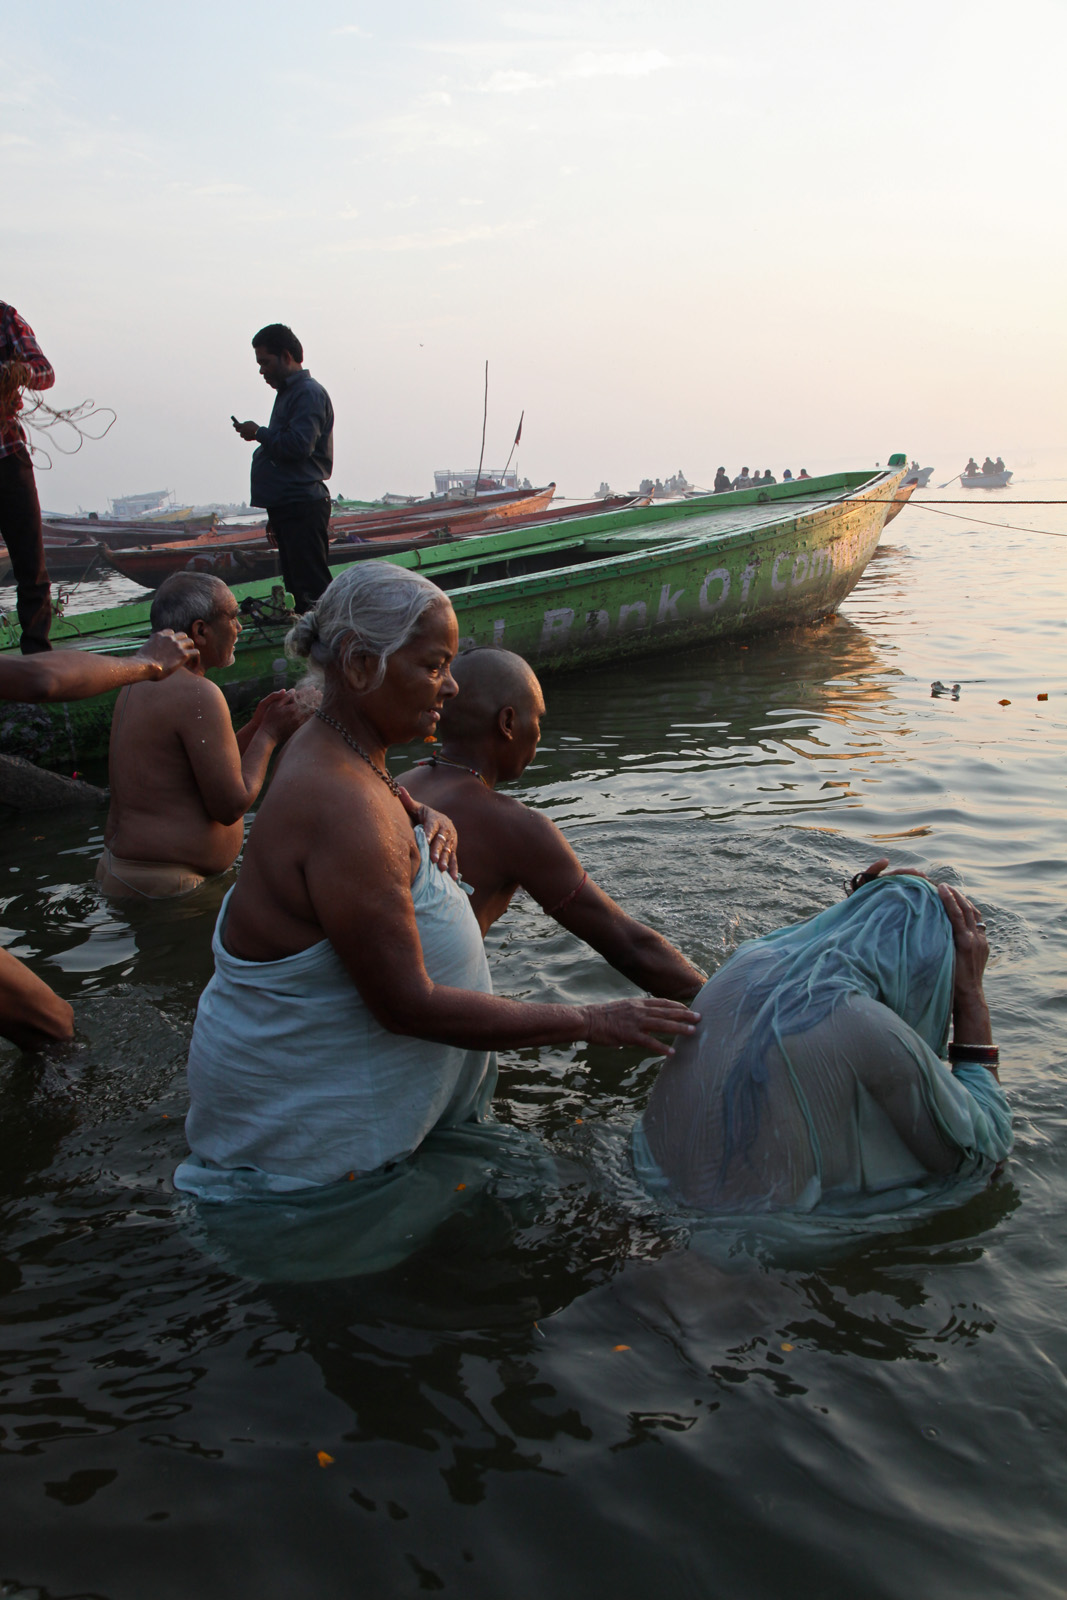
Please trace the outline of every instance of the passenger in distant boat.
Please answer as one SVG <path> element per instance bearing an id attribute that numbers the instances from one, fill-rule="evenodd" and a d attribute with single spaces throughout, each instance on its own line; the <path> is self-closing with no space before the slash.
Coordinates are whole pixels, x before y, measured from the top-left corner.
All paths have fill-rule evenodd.
<path id="1" fill-rule="evenodd" d="M 236 597 L 220 578 L 200 573 L 179 573 L 166 580 L 155 596 L 149 616 L 154 629 L 172 628 L 188 633 L 199 655 L 159 688 L 124 688 L 115 706 L 110 745 L 111 804 L 105 830 L 105 847 L 95 877 L 106 895 L 157 900 L 185 894 L 232 866 L 243 844 L 243 817 L 259 795 L 272 756 L 308 715 L 291 691 L 277 691 L 260 701 L 247 725 L 235 736 L 223 691 L 205 676 L 206 669 L 231 666 L 240 626 Z"/>
<path id="2" fill-rule="evenodd" d="M 979 470 L 975 459 L 970 457 L 964 471 L 964 475 L 969 476 L 977 475 Z"/>
<path id="3" fill-rule="evenodd" d="M 485 646 L 459 655 L 451 667 L 459 692 L 442 706 L 436 750 L 400 779 L 412 797 L 449 816 L 458 831 L 458 861 L 465 882 L 472 887 L 471 905 L 484 937 L 493 923 L 506 912 L 517 889 L 522 888 L 554 919 L 601 954 L 615 968 L 640 987 L 665 998 L 688 1000 L 703 984 L 705 976 L 659 933 L 629 917 L 589 876 L 565 837 L 543 812 L 527 808 L 520 800 L 496 793 L 496 784 L 516 781 L 536 755 L 545 701 L 537 678 L 525 659 L 507 650 Z"/>
<path id="4" fill-rule="evenodd" d="M 1003 473 L 1006 469 L 1003 459 L 998 455 L 994 464 L 994 470 L 998 473 Z"/>
<path id="5" fill-rule="evenodd" d="M 809 479 L 810 475 L 806 469 L 802 468 L 798 475 L 798 480 L 805 480 Z"/>
<path id="6" fill-rule="evenodd" d="M 331 498 L 325 482 L 332 474 L 334 413 L 328 393 L 302 366 L 303 348 L 290 327 L 273 323 L 258 331 L 252 342 L 261 377 L 278 393 L 267 426 L 250 421 L 232 423 L 241 438 L 259 445 L 252 458 L 250 504 L 267 508 L 268 533 L 278 547 L 284 581 L 299 614 L 311 607 L 329 583 L 328 538 Z"/>
<path id="7" fill-rule="evenodd" d="M 790 469 L 784 469 L 783 474 L 783 482 L 787 482 L 792 481 L 792 473 Z"/>
<path id="8" fill-rule="evenodd" d="M 985 1184 L 1012 1147 L 1011 1115 L 997 1076 L 997 1057 L 981 980 L 988 955 L 984 921 L 961 892 L 914 875 L 875 876 L 885 861 L 857 876 L 858 893 L 807 921 L 744 943 L 693 1000 L 703 1024 L 661 1071 L 634 1139 L 635 1166 L 645 1183 L 694 1207 L 720 1213 L 790 1212 L 859 1215 L 941 1204 Z M 951 1019 L 955 1039 L 942 1060 Z"/>
<path id="9" fill-rule="evenodd" d="M 763 485 L 771 485 L 775 484 L 777 480 L 773 476 L 770 469 L 765 469 L 763 476 L 761 481 Z"/>
<path id="10" fill-rule="evenodd" d="M 981 469 L 983 474 L 988 475 L 995 474 L 998 469 L 992 459 L 987 455 L 984 461 Z"/>
<path id="11" fill-rule="evenodd" d="M 716 477 L 714 481 L 713 492 L 718 493 L 729 492 L 732 487 L 731 481 L 725 471 L 725 467 L 721 466 L 717 469 Z"/>
<path id="12" fill-rule="evenodd" d="M 746 489 L 751 486 L 751 480 L 748 466 L 743 466 L 739 475 L 733 480 L 732 487 L 735 490 Z"/>
<path id="13" fill-rule="evenodd" d="M 0 660 L 0 699 L 24 703 L 55 703 L 90 698 L 126 684 L 167 678 L 196 654 L 188 637 L 167 630 L 151 636 L 136 654 L 123 659 L 76 650 L 53 650 Z M 26 1050 L 73 1037 L 73 1008 L 10 952 L 0 949 L 0 1034 Z"/>

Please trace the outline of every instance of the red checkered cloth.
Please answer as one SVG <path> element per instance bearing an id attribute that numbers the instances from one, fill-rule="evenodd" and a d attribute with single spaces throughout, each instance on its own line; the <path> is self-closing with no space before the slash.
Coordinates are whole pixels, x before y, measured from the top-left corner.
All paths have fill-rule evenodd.
<path id="1" fill-rule="evenodd" d="M 55 383 L 55 375 L 52 367 L 42 352 L 30 327 L 12 306 L 0 301 L 0 366 L 9 362 L 21 362 L 30 374 L 23 387 L 37 390 L 48 389 Z M 22 406 L 21 395 L 16 395 L 14 408 L 0 417 L 0 458 L 11 454 L 26 443 L 26 435 L 16 415 Z"/>

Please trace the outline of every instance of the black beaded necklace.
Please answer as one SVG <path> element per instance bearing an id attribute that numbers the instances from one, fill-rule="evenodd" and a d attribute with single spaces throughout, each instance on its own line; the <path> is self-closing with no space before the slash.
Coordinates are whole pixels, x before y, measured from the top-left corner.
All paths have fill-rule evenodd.
<path id="1" fill-rule="evenodd" d="M 339 732 L 347 743 L 388 787 L 395 797 L 403 801 L 400 787 L 392 775 L 378 766 L 367 753 L 341 724 L 318 708 L 315 715 L 326 724 Z"/>
<path id="2" fill-rule="evenodd" d="M 436 752 L 429 757 L 415 764 L 419 766 L 429 765 L 433 767 L 443 764 L 473 775 L 489 790 L 490 786 L 481 772 L 473 767 L 453 761 Z"/>

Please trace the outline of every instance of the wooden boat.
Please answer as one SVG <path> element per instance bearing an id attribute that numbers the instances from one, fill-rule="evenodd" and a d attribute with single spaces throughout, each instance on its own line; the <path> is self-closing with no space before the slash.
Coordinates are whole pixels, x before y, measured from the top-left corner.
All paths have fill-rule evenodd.
<path id="1" fill-rule="evenodd" d="M 146 589 L 157 589 L 170 574 L 191 571 L 213 573 L 229 582 L 253 576 L 268 578 L 282 570 L 273 546 L 268 545 L 265 530 L 229 530 L 207 538 L 187 539 L 120 550 L 101 549 L 102 562 Z M 463 538 L 473 530 L 509 523 L 531 523 L 543 516 L 555 489 L 555 482 L 544 488 L 486 506 L 487 496 L 479 501 L 437 502 L 443 507 L 454 505 L 454 510 L 439 510 L 433 515 L 391 515 L 387 518 L 331 517 L 331 562 L 349 562 L 363 542 L 394 538 L 417 539 L 423 534 L 446 538 Z M 559 514 L 569 518 L 581 514 L 582 507 L 563 507 Z M 585 502 L 585 506 L 600 506 L 601 502 Z M 631 501 L 621 495 L 622 505 Z"/>
<path id="2" fill-rule="evenodd" d="M 1007 486 L 1013 475 L 1012 471 L 1006 469 L 1000 472 L 990 473 L 982 471 L 972 474 L 964 473 L 960 475 L 960 484 L 965 488 L 997 488 Z"/>
<path id="3" fill-rule="evenodd" d="M 905 485 L 911 483 L 920 488 L 927 488 L 934 469 L 930 467 L 920 468 L 913 465 L 909 470 L 908 474 L 904 481 Z"/>
<path id="4" fill-rule="evenodd" d="M 911 497 L 918 485 L 915 481 L 909 482 L 905 480 L 898 489 L 889 505 L 885 519 L 885 525 L 889 524 L 900 512 Z"/>
<path id="5" fill-rule="evenodd" d="M 855 585 L 877 544 L 888 512 L 904 476 L 905 458 L 895 456 L 886 470 L 846 472 L 764 488 L 591 514 L 569 521 L 522 528 L 506 527 L 458 540 L 363 555 L 419 569 L 450 595 L 459 619 L 462 646 L 501 644 L 523 655 L 542 672 L 573 669 L 622 657 L 676 650 L 813 620 L 833 611 Z M 286 660 L 283 643 L 291 621 L 284 592 L 268 578 L 235 587 L 244 623 L 232 666 L 210 674 L 220 683 L 235 714 L 243 714 L 269 688 L 298 680 L 305 664 Z M 106 755 L 112 696 L 60 706 L 27 708 L 28 724 L 39 742 L 42 708 L 56 730 L 51 746 L 34 759 L 62 770 Z M 119 654 L 136 649 L 148 633 L 148 602 L 57 620 L 53 642 Z M 18 750 L 19 712 L 10 706 L 5 714 L 5 746 Z M 17 649 L 18 629 L 9 617 L 0 630 L 1 648 Z"/>

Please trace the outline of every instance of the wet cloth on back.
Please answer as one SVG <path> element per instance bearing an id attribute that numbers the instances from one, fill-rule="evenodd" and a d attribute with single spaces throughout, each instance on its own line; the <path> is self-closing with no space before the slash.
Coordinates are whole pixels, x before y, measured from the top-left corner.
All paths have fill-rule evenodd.
<path id="1" fill-rule="evenodd" d="M 467 1050 L 389 1032 L 375 1020 L 328 940 L 279 961 L 242 961 L 227 952 L 223 940 L 229 899 L 226 895 L 214 934 L 215 973 L 201 997 L 189 1052 L 190 1109 L 185 1126 L 192 1153 L 174 1175 L 177 1188 L 210 1200 L 295 1191 L 371 1172 L 412 1152 L 435 1126 L 453 1126 L 486 1115 L 496 1078 L 495 1057 L 484 1051 Z M 420 865 L 411 891 L 426 970 L 435 983 L 489 993 L 491 981 L 481 936 L 467 896 L 451 878 L 431 865 L 424 832 L 417 828 Z"/>
<path id="2" fill-rule="evenodd" d="M 635 1164 L 645 1183 L 700 1209 L 719 1212 L 843 1210 L 850 1213 L 901 1208 L 943 1196 L 946 1183 L 987 1176 L 1012 1147 L 1010 1112 L 1002 1088 L 984 1067 L 964 1062 L 953 1071 L 938 1057 L 946 1042 L 952 1004 L 954 953 L 951 925 L 933 884 L 915 877 L 893 876 L 873 881 L 847 900 L 793 928 L 783 929 L 742 946 L 693 1001 L 702 1025 L 663 1068 L 634 1139 Z"/>

